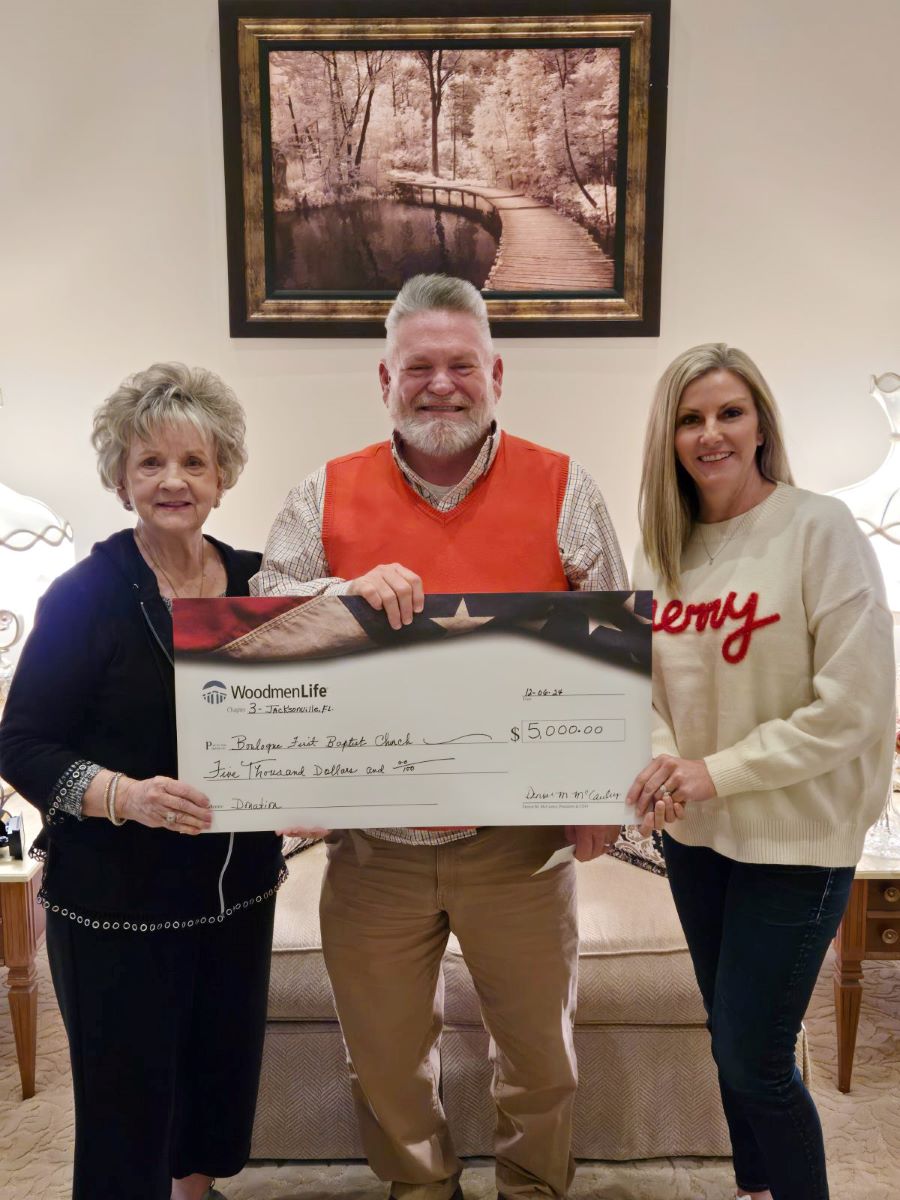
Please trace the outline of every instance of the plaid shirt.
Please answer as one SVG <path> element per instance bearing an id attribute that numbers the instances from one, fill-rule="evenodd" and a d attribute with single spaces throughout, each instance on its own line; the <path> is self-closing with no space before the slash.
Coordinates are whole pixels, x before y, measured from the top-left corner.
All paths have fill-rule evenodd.
<path id="1" fill-rule="evenodd" d="M 290 491 L 269 535 L 261 569 L 250 582 L 251 596 L 344 594 L 349 581 L 330 575 L 321 536 L 326 470 L 323 466 Z M 619 545 L 598 486 L 584 468 L 571 459 L 557 530 L 560 559 L 571 588 L 579 590 L 627 590 L 628 583 Z M 449 512 L 465 498 L 492 465 L 502 436 L 495 422 L 471 469 L 459 483 L 446 490 L 421 479 L 403 459 L 397 434 L 390 441 L 394 461 L 412 489 L 439 512 Z M 474 830 L 436 831 L 404 829 L 374 829 L 366 831 L 383 839 L 408 844 L 439 845 L 473 835 Z"/>

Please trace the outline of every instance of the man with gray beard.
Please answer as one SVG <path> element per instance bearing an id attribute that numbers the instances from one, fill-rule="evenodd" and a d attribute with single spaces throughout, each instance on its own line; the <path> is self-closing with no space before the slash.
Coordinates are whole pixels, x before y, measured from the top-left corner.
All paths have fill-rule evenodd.
<path id="1" fill-rule="evenodd" d="M 456 934 L 477 990 L 492 1045 L 492 1094 L 497 1107 L 496 1160 L 500 1200 L 563 1200 L 572 1181 L 571 1122 L 577 1076 L 572 1033 L 576 989 L 577 943 L 574 868 L 570 862 L 535 876 L 552 852 L 574 840 L 580 861 L 602 855 L 618 834 L 617 826 L 338 830 L 328 838 L 329 859 L 320 908 L 323 950 L 348 1051 L 353 1092 L 364 1146 L 373 1171 L 391 1184 L 392 1200 L 462 1200 L 459 1163 L 440 1104 L 438 1046 L 442 1023 L 441 961 L 450 931 Z M 484 300 L 471 283 L 438 275 L 414 277 L 403 286 L 386 320 L 387 345 L 379 370 L 383 400 L 393 423 L 392 439 L 330 462 L 292 490 L 271 531 L 261 569 L 250 585 L 253 595 L 361 595 L 398 630 L 423 609 L 425 592 L 538 592 L 569 589 L 620 590 L 628 587 L 618 545 L 597 485 L 568 457 L 499 431 L 495 415 L 503 378 L 503 363 L 493 348 Z"/>

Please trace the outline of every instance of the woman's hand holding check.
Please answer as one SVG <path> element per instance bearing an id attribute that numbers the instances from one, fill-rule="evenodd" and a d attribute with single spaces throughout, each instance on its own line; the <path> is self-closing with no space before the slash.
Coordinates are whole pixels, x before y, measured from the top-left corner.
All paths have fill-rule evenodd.
<path id="1" fill-rule="evenodd" d="M 123 776 L 119 781 L 116 802 L 118 816 L 151 827 L 165 828 L 178 833 L 195 835 L 207 830 L 212 820 L 208 798 L 197 789 L 174 778 L 159 776 L 138 780 Z"/>
<path id="2" fill-rule="evenodd" d="M 717 794 L 714 784 L 704 761 L 661 755 L 654 758 L 636 778 L 627 795 L 626 802 L 635 807 L 635 815 L 645 836 L 654 830 L 662 830 L 666 824 L 683 818 L 686 804 L 713 799 Z"/>

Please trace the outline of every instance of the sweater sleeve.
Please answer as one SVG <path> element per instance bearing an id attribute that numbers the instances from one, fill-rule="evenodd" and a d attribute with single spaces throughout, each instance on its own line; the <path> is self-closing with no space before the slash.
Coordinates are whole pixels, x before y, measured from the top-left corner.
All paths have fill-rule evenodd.
<path id="1" fill-rule="evenodd" d="M 873 552 L 846 506 L 838 502 L 811 522 L 803 557 L 803 600 L 814 651 L 810 701 L 787 716 L 763 722 L 735 744 L 704 759 L 719 796 L 785 787 L 826 773 L 859 756 L 878 739 L 891 736 L 894 725 L 895 686 L 892 616 L 888 609 L 881 572 Z"/>
<path id="2" fill-rule="evenodd" d="M 70 574 L 54 582 L 39 604 L 33 627 L 20 656 L 0 724 L 0 774 L 51 821 L 66 812 L 64 783 L 84 756 L 77 743 L 79 730 L 102 678 L 112 648 L 107 626 L 88 588 Z"/>

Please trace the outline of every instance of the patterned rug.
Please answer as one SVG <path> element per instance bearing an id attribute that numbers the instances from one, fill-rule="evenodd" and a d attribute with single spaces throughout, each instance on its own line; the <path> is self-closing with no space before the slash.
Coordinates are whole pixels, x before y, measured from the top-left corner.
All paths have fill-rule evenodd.
<path id="1" fill-rule="evenodd" d="M 867 963 L 852 1092 L 845 1096 L 836 1090 L 836 1057 L 831 965 L 829 958 L 819 979 L 807 1021 L 814 1069 L 813 1089 L 826 1133 L 833 1200 L 894 1200 L 900 1193 L 900 963 Z M 0 1192 L 5 1200 L 66 1200 L 70 1195 L 70 1164 L 73 1117 L 65 1038 L 54 1001 L 44 952 L 39 959 L 40 1014 L 36 1097 L 22 1102 L 4 986 L 0 985 Z M 570 1200 L 728 1200 L 733 1193 L 729 1162 L 716 1159 L 670 1159 L 628 1163 L 581 1163 Z M 254 1163 L 223 1186 L 230 1200 L 384 1200 L 386 1190 L 362 1164 Z M 462 1179 L 468 1200 L 495 1200 L 490 1163 L 472 1161 Z"/>

